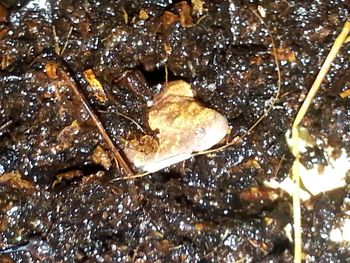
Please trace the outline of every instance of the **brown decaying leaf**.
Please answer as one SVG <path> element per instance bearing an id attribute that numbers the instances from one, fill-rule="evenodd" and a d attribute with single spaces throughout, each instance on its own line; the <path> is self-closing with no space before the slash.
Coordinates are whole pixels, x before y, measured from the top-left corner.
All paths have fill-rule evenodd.
<path id="1" fill-rule="evenodd" d="M 96 77 L 92 69 L 89 69 L 84 71 L 84 76 L 86 80 L 89 84 L 89 86 L 91 89 L 95 98 L 101 103 L 105 103 L 108 100 L 101 83 L 100 82 Z"/>
<path id="2" fill-rule="evenodd" d="M 0 176 L 0 184 L 5 183 L 9 184 L 10 186 L 14 188 L 30 190 L 34 189 L 34 186 L 32 182 L 22 179 L 21 178 L 21 174 L 17 171 L 13 172 L 5 173 L 4 174 Z"/>
<path id="3" fill-rule="evenodd" d="M 177 21 L 178 21 L 179 17 L 176 15 L 168 11 L 165 11 L 161 17 L 161 21 L 162 31 L 165 32 Z"/>
<path id="4" fill-rule="evenodd" d="M 177 2 L 176 7 L 180 9 L 180 22 L 183 27 L 192 27 L 193 25 L 193 20 L 191 16 L 191 11 L 190 7 L 186 1 L 182 1 L 178 3 Z"/>
<path id="5" fill-rule="evenodd" d="M 55 177 L 58 178 L 53 182 L 52 187 L 53 188 L 58 184 L 62 182 L 64 180 L 71 180 L 75 178 L 81 177 L 84 174 L 79 170 L 73 170 L 63 173 L 59 174 Z"/>

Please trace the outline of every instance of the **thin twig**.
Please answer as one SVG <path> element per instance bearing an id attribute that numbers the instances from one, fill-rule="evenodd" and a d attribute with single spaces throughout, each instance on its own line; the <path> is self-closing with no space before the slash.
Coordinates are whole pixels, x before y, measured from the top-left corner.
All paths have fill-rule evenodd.
<path id="1" fill-rule="evenodd" d="M 102 136 L 105 141 L 109 147 L 116 161 L 117 165 L 120 164 L 121 167 L 125 172 L 127 176 L 134 176 L 134 174 L 124 159 L 120 154 L 113 142 L 108 135 L 99 119 L 98 118 L 92 111 L 89 106 L 83 94 L 81 94 L 75 85 L 71 80 L 69 76 L 62 70 L 59 71 L 63 78 L 72 89 L 74 92 L 86 109 L 90 117 L 91 117 Z"/>
<path id="2" fill-rule="evenodd" d="M 69 39 L 72 33 L 73 27 L 70 27 L 70 29 L 67 35 L 65 43 L 60 53 L 61 57 L 62 56 L 67 47 Z"/>
<path id="3" fill-rule="evenodd" d="M 55 48 L 54 47 L 55 53 L 59 56 L 61 52 L 61 51 L 59 43 L 59 39 L 57 35 L 56 28 L 53 24 L 52 29 L 54 38 Z"/>
<path id="4" fill-rule="evenodd" d="M 128 120 L 134 124 L 135 124 L 136 127 L 142 131 L 142 133 L 147 134 L 147 133 L 143 127 L 133 119 L 130 117 L 118 111 L 115 111 L 116 114 L 119 115 L 124 118 Z M 106 113 L 106 111 L 99 110 L 99 112 L 104 113 Z"/>
<path id="5" fill-rule="evenodd" d="M 332 62 L 335 58 L 349 33 L 350 29 L 350 22 L 347 21 L 344 25 L 342 31 L 338 36 L 335 41 L 330 51 L 317 76 L 309 92 L 297 114 L 292 127 L 292 153 L 295 158 L 292 169 L 292 180 L 296 186 L 293 192 L 293 204 L 294 226 L 294 263 L 300 263 L 302 259 L 302 247 L 301 224 L 300 192 L 300 176 L 299 172 L 300 166 L 300 160 L 299 162 L 300 154 L 298 145 L 299 137 L 299 125 L 304 117 L 307 111 L 321 84 L 329 70 Z"/>
<path id="6" fill-rule="evenodd" d="M 279 162 L 275 173 L 274 178 L 277 178 L 277 176 L 279 172 L 283 162 L 285 159 L 285 154 L 283 154 L 283 155 Z"/>
<path id="7" fill-rule="evenodd" d="M 121 116 L 135 124 L 145 135 L 146 133 L 146 132 L 142 127 L 142 126 L 135 121 L 135 120 L 130 117 L 128 117 L 128 116 L 124 114 L 119 112 L 120 111 L 116 111 L 117 114 Z"/>
<path id="8" fill-rule="evenodd" d="M 196 21 L 196 25 L 197 25 L 203 21 L 207 16 L 208 18 L 208 15 L 206 14 L 202 16 Z"/>
<path id="9" fill-rule="evenodd" d="M 277 79 L 278 77 L 277 86 L 277 91 L 274 97 L 271 98 L 272 102 L 270 106 L 267 110 L 248 131 L 249 134 L 265 117 L 266 117 L 274 107 L 279 98 L 281 87 L 281 75 L 279 63 L 278 61 L 276 47 L 274 39 L 272 35 L 272 33 L 269 28 L 265 22 L 261 17 L 255 10 L 251 10 L 253 13 L 261 22 L 266 28 L 269 34 L 270 39 L 274 56 L 275 66 L 276 64 Z"/>
<path id="10" fill-rule="evenodd" d="M 116 178 L 111 181 L 114 181 L 127 180 L 139 178 L 144 177 L 153 173 L 154 172 L 146 172 L 144 173 L 139 174 L 128 176 L 122 177 L 120 178 Z"/>

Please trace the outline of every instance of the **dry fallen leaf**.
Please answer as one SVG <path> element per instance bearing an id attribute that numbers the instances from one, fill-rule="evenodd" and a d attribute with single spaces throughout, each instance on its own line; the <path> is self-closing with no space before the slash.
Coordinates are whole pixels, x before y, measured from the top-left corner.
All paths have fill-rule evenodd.
<path id="1" fill-rule="evenodd" d="M 165 32 L 178 20 L 178 16 L 168 11 L 165 11 L 163 15 L 161 17 L 161 21 L 162 31 Z"/>
<path id="2" fill-rule="evenodd" d="M 0 183 L 6 183 L 10 185 L 10 186 L 14 188 L 25 189 L 29 190 L 34 189 L 34 186 L 32 182 L 22 179 L 21 178 L 21 174 L 17 171 L 13 172 L 5 173 L 4 174 L 0 176 Z"/>
<path id="3" fill-rule="evenodd" d="M 193 20 L 191 15 L 191 11 L 190 7 L 186 1 L 182 1 L 178 3 L 177 2 L 176 7 L 180 9 L 180 22 L 183 27 L 192 27 L 193 25 Z"/>

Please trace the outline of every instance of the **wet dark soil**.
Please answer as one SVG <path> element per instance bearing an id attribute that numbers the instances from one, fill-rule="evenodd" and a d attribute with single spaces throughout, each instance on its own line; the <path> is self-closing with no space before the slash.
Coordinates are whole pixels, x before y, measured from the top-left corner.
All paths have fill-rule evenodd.
<path id="1" fill-rule="evenodd" d="M 293 262 L 293 243 L 285 227 L 293 221 L 291 197 L 282 191 L 266 188 L 263 183 L 273 178 L 280 182 L 287 177 L 293 160 L 285 139 L 285 135 L 343 24 L 349 17 L 349 1 L 240 1 L 208 0 L 183 2 L 170 0 L 126 1 L 91 0 L 27 1 L 0 1 L 0 176 L 0 236 L 0 262 Z M 221 152 L 199 156 L 147 176 L 133 180 L 113 180 L 126 175 L 114 164 L 112 154 L 88 113 L 63 76 L 67 76 L 86 98 L 91 109 L 99 118 L 118 149 L 122 150 L 126 138 L 143 134 L 130 118 L 147 130 L 147 102 L 166 79 L 166 70 L 169 80 L 183 79 L 192 84 L 201 103 L 222 112 L 228 119 L 232 130 L 230 138 L 240 136 L 235 144 Z M 350 99 L 338 95 L 350 85 L 349 45 L 345 45 L 340 51 L 303 123 L 314 137 L 328 142 L 332 147 L 350 152 Z M 350 250 L 346 243 L 332 241 L 328 234 L 333 227 L 348 218 L 350 190 L 342 188 L 316 196 L 302 207 L 303 223 L 303 251 L 308 262 L 349 262 Z M 242 137 L 269 107 L 278 90 L 278 81 L 270 37 L 275 41 L 282 79 L 279 99 L 263 121 L 248 134 Z M 84 70 L 92 69 L 96 77 L 101 83 L 108 99 L 105 103 L 98 100 L 84 77 Z M 98 146 L 112 162 L 112 168 L 93 157 Z M 203 9 L 195 8 L 194 2 L 203 2 Z M 259 12 L 264 22 L 257 17 Z"/>

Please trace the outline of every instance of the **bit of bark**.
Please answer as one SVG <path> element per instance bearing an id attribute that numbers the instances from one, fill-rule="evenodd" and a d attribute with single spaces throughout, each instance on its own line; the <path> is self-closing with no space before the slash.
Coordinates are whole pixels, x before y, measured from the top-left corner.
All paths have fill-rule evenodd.
<path id="1" fill-rule="evenodd" d="M 0 220 L 0 232 L 2 232 L 6 230 L 8 223 L 7 216 L 3 216 Z M 1 259 L 0 262 L 2 262 Z M 4 210 L 3 211 L 4 213 Z"/>
<path id="2" fill-rule="evenodd" d="M 253 187 L 249 189 L 244 191 L 240 194 L 240 199 L 249 202 L 255 202 L 263 200 L 268 200 L 273 201 L 278 199 L 279 197 L 279 191 L 273 189 L 267 188 L 263 188 Z"/>
<path id="3" fill-rule="evenodd" d="M 86 16 L 85 19 L 79 24 L 79 28 L 82 36 L 84 40 L 89 38 L 89 33 L 91 29 L 90 26 L 90 22 L 88 18 Z"/>
<path id="4" fill-rule="evenodd" d="M 82 179 L 82 183 L 85 184 L 90 184 L 94 182 L 98 181 L 103 177 L 105 176 L 105 172 L 101 171 L 98 171 L 97 173 L 89 175 L 90 176 L 84 176 Z"/>
<path id="5" fill-rule="evenodd" d="M 169 241 L 165 239 L 166 240 L 162 240 L 158 241 L 156 245 L 157 249 L 157 250 L 161 251 L 165 254 L 169 252 L 170 248 L 172 245 Z"/>
<path id="6" fill-rule="evenodd" d="M 114 80 L 115 83 L 122 85 L 124 85 L 137 95 L 139 97 L 146 101 L 150 99 L 152 97 L 152 93 L 150 91 L 147 83 L 145 78 L 142 73 L 138 70 L 125 70 L 121 76 Z"/>

